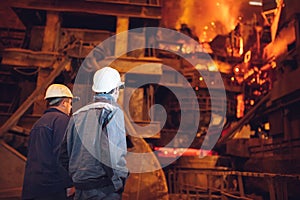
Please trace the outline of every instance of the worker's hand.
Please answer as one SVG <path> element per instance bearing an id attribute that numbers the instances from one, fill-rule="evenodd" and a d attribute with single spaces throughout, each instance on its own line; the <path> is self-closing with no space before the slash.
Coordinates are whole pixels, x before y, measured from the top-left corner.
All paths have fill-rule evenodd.
<path id="1" fill-rule="evenodd" d="M 74 187 L 67 188 L 66 193 L 67 191 L 67 197 L 73 196 L 75 193 L 75 187 L 73 186 Z"/>

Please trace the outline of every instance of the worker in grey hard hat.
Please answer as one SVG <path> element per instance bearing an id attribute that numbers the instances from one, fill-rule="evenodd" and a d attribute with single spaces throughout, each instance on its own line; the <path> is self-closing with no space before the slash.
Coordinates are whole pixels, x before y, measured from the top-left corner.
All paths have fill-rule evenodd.
<path id="1" fill-rule="evenodd" d="M 127 152 L 126 136 L 125 131 L 124 113 L 117 103 L 119 95 L 119 90 L 124 84 L 121 80 L 119 72 L 111 67 L 105 67 L 95 72 L 93 79 L 93 84 L 92 89 L 95 93 L 93 102 L 81 108 L 74 113 L 70 124 L 63 142 L 60 160 L 65 169 L 69 171 L 76 189 L 74 199 L 111 199 L 120 200 L 125 187 L 125 183 L 128 176 L 128 169 L 126 166 L 125 156 Z M 87 139 L 79 139 L 77 138 L 89 138 Z M 84 159 L 81 158 L 84 154 Z"/>
<path id="2" fill-rule="evenodd" d="M 68 196 L 72 196 L 75 191 L 72 180 L 67 171 L 62 168 L 58 161 L 61 144 L 67 127 L 69 122 L 73 95 L 69 88 L 61 84 L 52 84 L 46 89 L 45 100 L 48 100 L 49 107 L 33 126 L 30 133 L 28 145 L 28 151 L 24 177 L 24 180 L 22 194 L 22 199 L 49 199 L 66 200 Z"/>

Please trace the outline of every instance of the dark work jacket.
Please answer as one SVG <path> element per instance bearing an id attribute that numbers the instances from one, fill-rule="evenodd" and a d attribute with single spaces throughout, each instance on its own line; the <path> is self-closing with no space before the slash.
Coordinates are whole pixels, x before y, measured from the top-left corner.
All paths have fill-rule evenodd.
<path id="1" fill-rule="evenodd" d="M 110 95 L 106 94 L 95 97 L 95 102 L 85 106 L 75 112 L 72 117 L 67 130 L 61 150 L 60 157 L 61 163 L 69 172 L 76 188 L 80 190 L 86 190 L 105 187 L 106 186 L 113 186 L 114 189 L 110 192 L 123 192 L 125 181 L 128 175 L 128 171 L 126 164 L 125 156 L 127 152 L 126 140 L 123 111 L 119 107 L 114 101 Z"/>
<path id="2" fill-rule="evenodd" d="M 54 108 L 50 108 L 45 111 L 43 115 L 33 126 L 30 133 L 28 147 L 28 152 L 23 185 L 22 199 L 26 199 L 51 196 L 52 193 L 62 192 L 66 188 L 72 186 L 72 182 L 67 172 L 60 164 L 58 159 L 60 146 L 62 142 L 69 120 L 69 116 L 62 112 Z"/>

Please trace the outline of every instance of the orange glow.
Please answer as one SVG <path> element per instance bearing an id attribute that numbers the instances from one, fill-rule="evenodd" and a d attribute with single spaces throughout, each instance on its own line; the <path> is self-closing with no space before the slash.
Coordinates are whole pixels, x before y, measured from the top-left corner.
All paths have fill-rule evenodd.
<path id="1" fill-rule="evenodd" d="M 261 92 L 257 90 L 256 89 L 253 93 L 254 95 L 259 96 L 261 95 Z M 251 103 L 251 102 L 250 101 L 250 103 Z"/>
<path id="2" fill-rule="evenodd" d="M 251 51 L 250 50 L 246 52 L 244 56 L 244 63 L 246 63 L 250 62 L 251 58 Z"/>
<path id="3" fill-rule="evenodd" d="M 244 96 L 245 95 L 241 94 L 237 96 L 237 112 L 236 114 L 237 118 L 240 118 L 244 116 Z"/>
<path id="4" fill-rule="evenodd" d="M 213 38 L 218 34 L 226 34 L 234 29 L 238 21 L 240 14 L 240 7 L 243 1 L 237 1 L 225 0 L 221 2 L 214 0 L 209 1 L 189 0 L 180 0 L 180 11 L 181 15 L 176 23 L 176 29 L 180 28 L 181 24 L 187 24 L 195 33 L 199 37 L 201 41 L 207 41 Z M 207 30 L 207 35 L 203 35 L 203 30 Z"/>
<path id="5" fill-rule="evenodd" d="M 246 79 L 252 75 L 253 73 L 254 75 L 254 69 L 250 69 L 249 71 L 244 74 L 244 79 Z"/>
<path id="6" fill-rule="evenodd" d="M 158 147 L 154 147 L 154 149 L 157 153 L 159 157 L 170 157 L 187 156 L 200 156 L 205 155 L 209 156 L 213 155 L 217 155 L 217 153 L 213 151 L 209 150 L 196 149 L 192 148 L 176 148 Z"/>
<path id="7" fill-rule="evenodd" d="M 211 71 L 218 71 L 218 67 L 214 64 L 210 64 L 209 66 L 208 64 L 208 70 Z"/>
<path id="8" fill-rule="evenodd" d="M 206 65 L 198 64 L 194 67 L 198 70 L 207 70 L 207 66 Z"/>
<path id="9" fill-rule="evenodd" d="M 266 130 L 270 130 L 270 123 L 269 122 L 264 124 L 264 129 Z"/>
<path id="10" fill-rule="evenodd" d="M 240 70 L 237 66 L 234 70 L 237 74 Z"/>
<path id="11" fill-rule="evenodd" d="M 276 68 L 277 65 L 276 62 L 272 61 L 274 62 L 271 62 L 272 69 Z"/>
<path id="12" fill-rule="evenodd" d="M 243 48 L 243 40 L 241 36 L 240 38 L 240 42 L 239 46 L 240 44 L 239 54 L 242 55 L 244 51 Z"/>
<path id="13" fill-rule="evenodd" d="M 260 1 L 249 1 L 249 5 L 260 6 L 262 6 L 262 2 Z"/>

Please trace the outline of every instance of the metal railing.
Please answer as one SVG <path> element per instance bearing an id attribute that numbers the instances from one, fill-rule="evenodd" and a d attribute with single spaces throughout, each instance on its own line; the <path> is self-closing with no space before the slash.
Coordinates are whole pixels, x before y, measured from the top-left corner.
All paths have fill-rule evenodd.
<path id="1" fill-rule="evenodd" d="M 256 199 L 252 194 L 246 194 L 245 190 L 244 179 L 247 178 L 252 178 L 265 181 L 266 185 L 266 189 L 269 193 L 269 200 L 288 199 L 288 190 L 287 183 L 293 181 L 300 183 L 300 174 L 284 174 L 268 173 L 235 171 L 215 168 L 216 169 L 202 169 L 180 168 L 176 167 L 171 169 L 167 172 L 169 193 L 170 195 L 170 199 L 224 199 L 228 198 L 233 199 L 246 199 L 244 200 Z"/>

